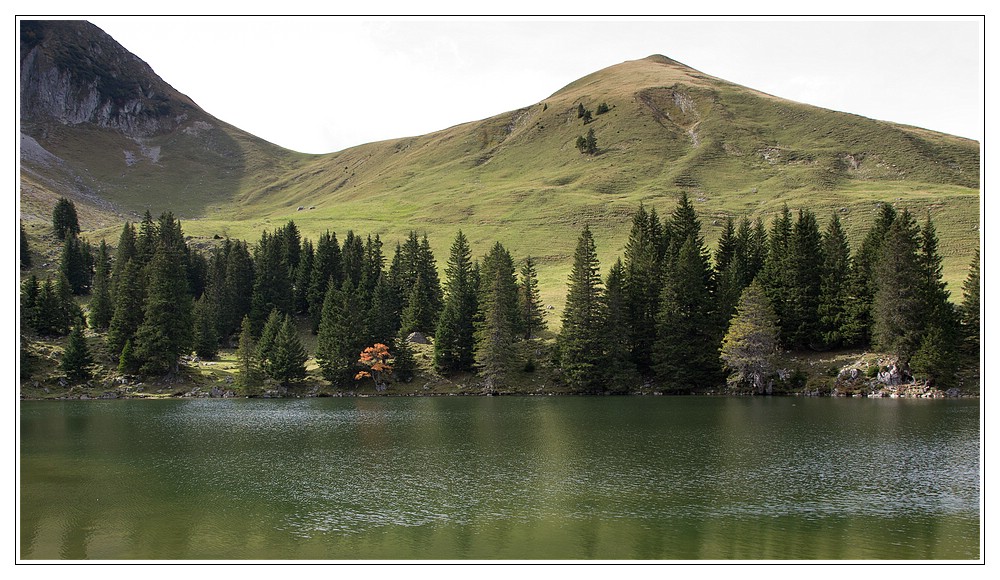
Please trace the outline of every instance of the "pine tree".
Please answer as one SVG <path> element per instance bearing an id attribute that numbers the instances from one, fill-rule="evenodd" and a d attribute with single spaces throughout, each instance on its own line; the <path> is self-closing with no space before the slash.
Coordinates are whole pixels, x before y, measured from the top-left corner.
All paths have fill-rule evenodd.
<path id="1" fill-rule="evenodd" d="M 604 318 L 605 314 L 604 297 L 595 243 L 588 226 L 584 226 L 575 251 L 573 264 L 569 278 L 566 302 L 563 313 L 562 328 L 558 339 L 560 364 L 566 382 L 573 387 L 588 391 L 599 392 L 603 390 L 604 345 L 602 334 L 605 328 Z"/>
<path id="2" fill-rule="evenodd" d="M 534 338 L 536 334 L 546 328 L 545 314 L 539 293 L 537 272 L 533 259 L 528 255 L 521 269 L 521 282 L 518 288 L 518 292 L 520 317 L 523 325 L 523 335 L 526 340 Z"/>
<path id="3" fill-rule="evenodd" d="M 847 322 L 848 278 L 852 269 L 852 264 L 849 244 L 838 215 L 834 213 L 823 236 L 822 244 L 823 263 L 820 272 L 821 279 L 818 312 L 822 343 L 829 348 L 837 348 L 845 345 L 845 326 Z"/>
<path id="4" fill-rule="evenodd" d="M 96 269 L 94 274 L 92 298 L 89 305 L 90 311 L 90 326 L 98 330 L 106 330 L 109 326 L 113 313 L 113 304 L 111 298 L 111 274 L 110 253 L 104 240 L 102 240 L 98 249 Z"/>
<path id="5" fill-rule="evenodd" d="M 474 320 L 478 308 L 477 289 L 477 281 L 473 279 L 473 268 L 470 249 L 467 239 L 460 229 L 451 247 L 450 255 L 446 268 L 445 303 L 434 336 L 434 365 L 441 372 L 459 372 L 471 370 L 475 361 L 474 352 Z"/>
<path id="6" fill-rule="evenodd" d="M 484 260 L 481 287 L 478 322 L 475 329 L 475 362 L 488 390 L 492 390 L 503 383 L 511 368 L 514 357 L 514 343 L 516 335 L 517 303 L 517 292 L 513 261 L 509 253 L 498 241 Z"/>
<path id="7" fill-rule="evenodd" d="M 941 259 L 938 253 L 938 238 L 929 211 L 925 223 L 920 233 L 920 250 L 918 256 L 918 262 L 922 276 L 920 294 L 923 324 L 923 330 L 919 346 L 911 362 L 914 373 L 938 386 L 949 386 L 953 383 L 955 372 L 958 367 L 957 360 L 958 350 L 957 345 L 961 339 L 959 315 L 954 306 L 949 299 L 950 295 L 942 278 L 942 270 Z"/>
<path id="8" fill-rule="evenodd" d="M 243 317 L 251 312 L 252 306 L 252 296 L 255 279 L 254 266 L 251 255 L 246 243 L 238 240 L 230 245 L 225 255 L 225 273 L 217 304 L 219 320 L 218 330 L 220 337 L 226 337 L 240 330 Z"/>
<path id="9" fill-rule="evenodd" d="M 366 316 L 366 343 L 373 344 L 378 343 L 391 344 L 401 326 L 401 321 L 399 309 L 399 299 L 392 285 L 384 273 L 379 278 L 372 293 Z"/>
<path id="10" fill-rule="evenodd" d="M 681 247 L 670 274 L 664 283 L 658 320 L 657 337 L 653 352 L 654 369 L 659 380 L 668 388 L 675 391 L 688 391 L 694 388 L 714 386 L 720 378 L 719 360 L 717 354 L 718 345 L 722 334 L 716 328 L 711 291 L 706 282 L 708 267 L 705 257 L 694 238 L 690 237 Z"/>
<path id="11" fill-rule="evenodd" d="M 19 253 L 19 262 L 21 270 L 31 268 L 32 264 L 31 254 L 27 236 L 24 228 L 23 223 L 19 223 L 19 234 L 20 238 Z"/>
<path id="12" fill-rule="evenodd" d="M 919 229 L 909 212 L 905 209 L 893 222 L 882 245 L 880 259 L 875 265 L 874 280 L 877 289 L 872 307 L 873 319 L 873 342 L 876 347 L 897 357 L 902 367 L 906 368 L 921 342 L 925 311 L 922 307 L 922 286 L 923 278 L 919 256 Z"/>
<path id="13" fill-rule="evenodd" d="M 111 279 L 110 292 L 112 305 L 118 300 L 118 292 L 117 287 L 123 275 L 123 271 L 130 260 L 134 260 L 137 254 L 136 245 L 136 234 L 134 226 L 130 222 L 126 222 L 123 227 L 115 252 L 111 273 Z"/>
<path id="14" fill-rule="evenodd" d="M 78 235 L 81 231 L 75 206 L 71 200 L 61 197 L 57 202 L 54 208 L 52 222 L 54 233 L 59 240 Z"/>
<path id="15" fill-rule="evenodd" d="M 144 214 L 143 219 L 140 223 L 137 230 L 135 248 L 137 261 L 142 267 L 150 262 L 158 244 L 159 234 L 156 223 L 153 219 L 151 213 L 147 210 Z"/>
<path id="16" fill-rule="evenodd" d="M 69 334 L 67 345 L 60 362 L 60 368 L 66 375 L 69 380 L 76 382 L 82 382 L 90 379 L 92 375 L 90 367 L 93 363 L 81 326 L 77 324 Z"/>
<path id="17" fill-rule="evenodd" d="M 721 361 L 728 372 L 727 383 L 731 391 L 758 394 L 768 393 L 770 389 L 768 379 L 775 370 L 775 358 L 779 344 L 779 326 L 771 304 L 758 281 L 754 281 L 743 292 L 726 334 L 723 340 L 720 352 Z"/>

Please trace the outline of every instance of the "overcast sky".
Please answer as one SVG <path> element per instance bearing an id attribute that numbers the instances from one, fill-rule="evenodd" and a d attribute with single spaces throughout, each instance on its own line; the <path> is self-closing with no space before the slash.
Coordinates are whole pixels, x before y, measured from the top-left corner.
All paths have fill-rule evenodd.
<path id="1" fill-rule="evenodd" d="M 713 76 L 796 101 L 982 140 L 983 131 L 982 21 L 977 19 L 897 20 L 836 19 L 832 20 L 690 18 L 482 19 L 323 17 L 169 17 L 93 17 L 87 18 L 149 64 L 166 81 L 216 117 L 284 147 L 310 153 L 330 152 L 377 140 L 423 134 L 537 103 L 572 81 L 609 65 L 661 53 Z"/>

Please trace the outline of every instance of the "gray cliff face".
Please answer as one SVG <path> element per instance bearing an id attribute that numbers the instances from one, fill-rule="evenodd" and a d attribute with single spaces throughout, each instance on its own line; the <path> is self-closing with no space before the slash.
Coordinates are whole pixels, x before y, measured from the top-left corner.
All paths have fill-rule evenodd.
<path id="1" fill-rule="evenodd" d="M 127 51 L 99 29 L 87 22 L 22 22 L 20 85 L 22 122 L 30 124 L 52 122 L 68 125 L 88 123 L 119 132 L 131 138 L 143 138 L 172 131 L 188 118 L 188 112 L 197 107 L 192 102 L 165 83 L 140 59 Z"/>

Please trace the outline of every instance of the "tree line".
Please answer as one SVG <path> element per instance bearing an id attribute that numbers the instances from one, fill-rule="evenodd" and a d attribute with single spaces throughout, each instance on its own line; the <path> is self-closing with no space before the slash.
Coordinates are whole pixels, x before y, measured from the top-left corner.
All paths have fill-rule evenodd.
<path id="1" fill-rule="evenodd" d="M 304 378 L 308 356 L 300 341 L 300 331 L 317 335 L 314 357 L 325 379 L 336 385 L 350 384 L 361 369 L 359 355 L 371 345 L 390 345 L 396 379 L 408 380 L 416 368 L 407 336 L 416 331 L 433 337 L 433 365 L 441 373 L 477 372 L 487 390 L 502 386 L 514 370 L 535 368 L 533 341 L 546 326 L 534 259 L 527 257 L 518 263 L 499 241 L 481 258 L 474 261 L 468 240 L 460 230 L 450 248 L 442 283 L 428 238 L 412 231 L 387 260 L 380 237 L 325 232 L 314 241 L 302 238 L 294 222 L 264 233 L 254 245 L 227 238 L 205 253 L 190 247 L 172 213 L 124 225 L 114 252 L 102 241 L 96 250 L 79 240 L 74 211 L 60 201 L 52 221 L 64 244 L 57 276 L 41 282 L 33 275 L 21 284 L 21 324 L 43 335 L 70 335 L 63 369 L 74 379 L 86 378 L 93 360 L 81 332 L 86 325 L 101 336 L 105 347 L 96 362 L 121 372 L 155 375 L 178 372 L 180 358 L 191 353 L 210 360 L 224 347 L 237 347 L 240 385 L 250 392 L 268 380 L 286 386 Z M 978 356 L 978 251 L 959 308 L 952 303 L 943 283 L 935 229 L 928 213 L 921 228 L 909 211 L 884 204 L 857 251 L 852 252 L 836 212 L 822 233 L 812 211 L 783 209 L 766 229 L 762 220 L 728 218 L 713 255 L 705 245 L 697 212 L 684 194 L 672 214 L 661 220 L 654 208 L 638 207 L 623 254 L 602 278 L 593 235 L 585 225 L 575 251 L 560 332 L 552 358 L 562 382 L 581 392 L 626 392 L 642 382 L 680 393 L 727 384 L 735 391 L 765 392 L 774 373 L 767 363 L 777 349 L 875 348 L 895 356 L 904 370 L 943 386 L 952 384 L 958 364 Z M 86 320 L 72 296 L 91 295 Z"/>

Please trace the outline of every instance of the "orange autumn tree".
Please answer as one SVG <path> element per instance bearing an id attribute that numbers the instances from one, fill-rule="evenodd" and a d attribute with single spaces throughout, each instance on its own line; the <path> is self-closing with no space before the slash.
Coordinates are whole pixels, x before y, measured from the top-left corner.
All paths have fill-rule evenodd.
<path id="1" fill-rule="evenodd" d="M 377 391 L 384 391 L 387 387 L 387 380 L 392 371 L 392 357 L 386 345 L 377 343 L 372 346 L 368 347 L 361 353 L 358 362 L 368 368 L 357 373 L 354 380 L 360 380 L 367 377 L 372 378 Z"/>

